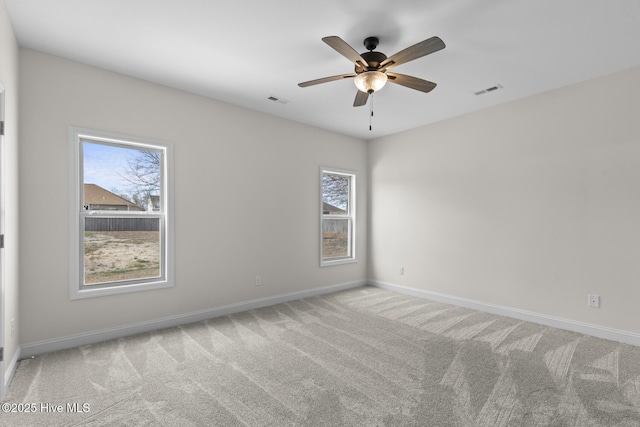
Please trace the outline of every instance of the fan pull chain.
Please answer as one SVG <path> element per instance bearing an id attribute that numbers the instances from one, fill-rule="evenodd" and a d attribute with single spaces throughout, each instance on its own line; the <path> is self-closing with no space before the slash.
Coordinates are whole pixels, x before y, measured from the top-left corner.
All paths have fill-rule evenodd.
<path id="1" fill-rule="evenodd" d="M 372 119 L 374 114 L 373 111 L 373 93 L 371 93 L 370 98 L 370 121 L 369 130 L 372 131 Z"/>

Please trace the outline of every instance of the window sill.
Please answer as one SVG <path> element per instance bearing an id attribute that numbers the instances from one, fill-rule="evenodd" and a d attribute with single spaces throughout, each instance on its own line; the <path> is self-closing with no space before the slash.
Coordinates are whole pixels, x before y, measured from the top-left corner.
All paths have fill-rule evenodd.
<path id="1" fill-rule="evenodd" d="M 338 259 L 322 260 L 320 266 L 323 267 L 327 267 L 337 265 L 356 263 L 358 262 L 358 260 L 354 258 L 341 258 L 343 259 Z"/>
<path id="2" fill-rule="evenodd" d="M 70 299 L 74 300 L 97 297 L 122 294 L 168 288 L 173 287 L 173 283 L 166 281 L 159 281 L 155 282 L 151 282 L 134 284 L 119 285 L 106 287 L 86 288 L 76 290 L 70 294 Z"/>

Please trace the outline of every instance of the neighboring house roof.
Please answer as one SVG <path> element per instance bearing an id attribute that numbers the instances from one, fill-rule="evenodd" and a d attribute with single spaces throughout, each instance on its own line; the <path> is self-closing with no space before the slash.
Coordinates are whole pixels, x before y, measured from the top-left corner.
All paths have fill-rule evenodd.
<path id="1" fill-rule="evenodd" d="M 84 184 L 84 204 L 87 205 L 119 208 L 123 210 L 130 210 L 143 211 L 144 209 L 130 201 L 123 198 L 95 184 Z"/>
<path id="2" fill-rule="evenodd" d="M 347 212 L 346 211 L 330 204 L 323 202 L 323 214 L 344 214 Z"/>

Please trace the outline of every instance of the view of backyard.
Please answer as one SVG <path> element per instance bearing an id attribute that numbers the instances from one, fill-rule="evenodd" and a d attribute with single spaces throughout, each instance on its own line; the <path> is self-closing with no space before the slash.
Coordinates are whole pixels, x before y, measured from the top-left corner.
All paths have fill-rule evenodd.
<path id="1" fill-rule="evenodd" d="M 349 256 L 348 239 L 348 233 L 339 233 L 323 232 L 323 239 L 322 254 L 323 258 L 334 258 L 345 257 Z"/>
<path id="2" fill-rule="evenodd" d="M 327 260 L 352 257 L 350 244 L 351 226 L 352 219 L 350 217 L 352 208 L 350 207 L 351 189 L 353 175 L 342 173 L 333 173 L 323 170 L 322 180 L 322 259 Z"/>
<path id="3" fill-rule="evenodd" d="M 161 234 L 157 231 L 100 231 L 94 232 L 86 231 L 84 241 L 85 285 L 116 281 L 151 278 L 160 276 L 160 245 L 159 238 Z"/>

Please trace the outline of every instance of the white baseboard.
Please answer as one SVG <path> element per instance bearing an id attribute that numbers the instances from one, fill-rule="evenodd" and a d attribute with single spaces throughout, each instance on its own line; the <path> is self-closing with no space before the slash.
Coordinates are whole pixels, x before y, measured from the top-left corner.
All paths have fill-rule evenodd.
<path id="1" fill-rule="evenodd" d="M 575 332 L 582 334 L 633 345 L 640 346 L 640 334 L 572 320 L 513 308 L 486 303 L 468 299 L 409 287 L 381 281 L 369 280 L 369 285 L 405 294 L 449 304 L 517 319 Z"/>
<path id="2" fill-rule="evenodd" d="M 264 307 L 295 300 L 321 295 L 366 285 L 366 280 L 351 282 L 262 298 L 247 301 L 199 311 L 148 321 L 131 324 L 63 337 L 26 344 L 21 346 L 21 357 L 25 358 L 49 352 L 61 350 L 142 333 L 177 326 Z"/>
<path id="3" fill-rule="evenodd" d="M 477 301 L 376 280 L 358 281 L 267 297 L 164 318 L 47 340 L 22 345 L 15 353 L 5 374 L 4 382 L 6 391 L 16 369 L 19 358 L 25 358 L 41 354 L 152 331 L 186 324 L 296 300 L 335 292 L 360 286 L 369 285 L 409 295 L 513 318 L 571 331 L 604 339 L 640 346 L 640 334 L 571 320 Z"/>
<path id="4" fill-rule="evenodd" d="M 19 360 L 21 355 L 21 347 L 19 346 L 14 353 L 5 372 L 3 380 L 4 380 L 3 387 L 3 393 L 0 393 L 0 398 L 4 398 L 5 394 L 8 390 L 11 382 L 15 373 L 17 366 Z"/>

